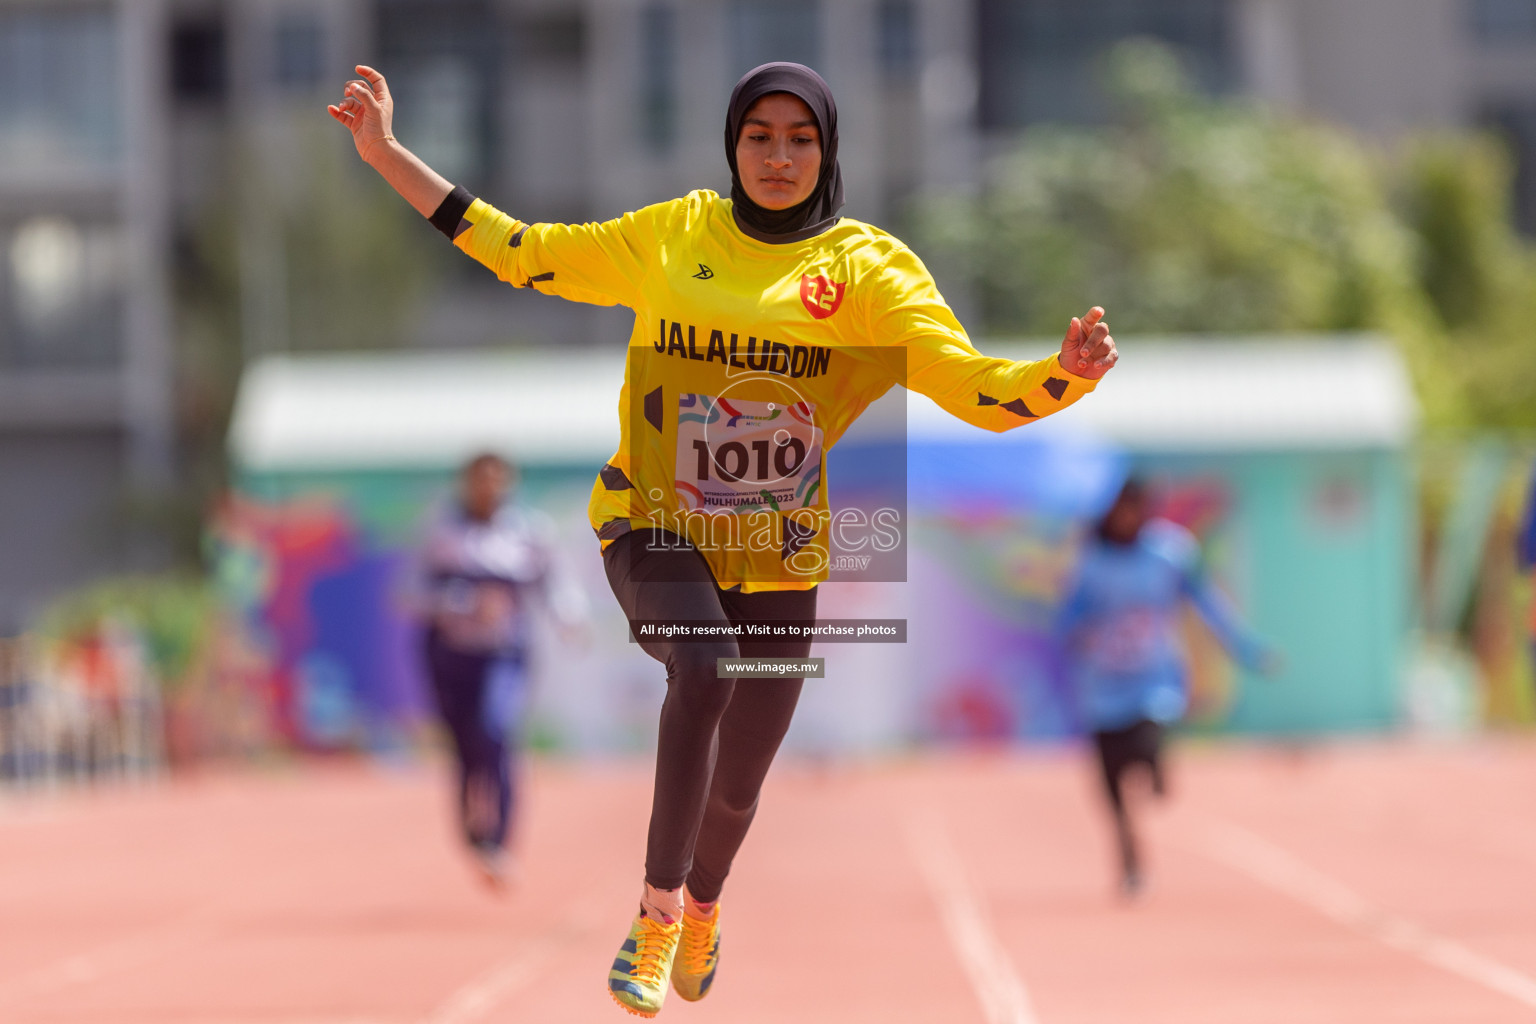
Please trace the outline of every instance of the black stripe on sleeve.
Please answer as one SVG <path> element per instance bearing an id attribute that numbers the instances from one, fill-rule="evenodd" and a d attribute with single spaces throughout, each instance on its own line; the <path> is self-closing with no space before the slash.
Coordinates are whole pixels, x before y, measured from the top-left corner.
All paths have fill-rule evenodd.
<path id="1" fill-rule="evenodd" d="M 475 196 L 462 186 L 455 186 L 429 218 L 429 223 L 451 240 L 455 239 L 459 231 L 464 215 L 475 200 Z"/>

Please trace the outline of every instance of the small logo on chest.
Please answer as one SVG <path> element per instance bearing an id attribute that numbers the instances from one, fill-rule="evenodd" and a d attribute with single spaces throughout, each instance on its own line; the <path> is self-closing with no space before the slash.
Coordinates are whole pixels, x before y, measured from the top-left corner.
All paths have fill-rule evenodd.
<path id="1" fill-rule="evenodd" d="M 844 296 L 846 286 L 846 282 L 832 282 L 822 275 L 803 275 L 800 290 L 800 295 L 803 303 L 812 316 L 818 319 L 825 319 L 837 311 Z"/>

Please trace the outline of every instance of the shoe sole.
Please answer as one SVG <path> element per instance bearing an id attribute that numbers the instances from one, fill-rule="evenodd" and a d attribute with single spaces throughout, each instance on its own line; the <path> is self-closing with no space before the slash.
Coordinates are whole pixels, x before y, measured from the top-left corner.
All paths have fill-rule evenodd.
<path id="1" fill-rule="evenodd" d="M 649 1019 L 656 1017 L 659 1011 L 646 1012 L 632 1007 L 620 1000 L 616 994 L 609 988 L 608 993 L 615 1004 L 628 1013 L 636 1016 Z"/>

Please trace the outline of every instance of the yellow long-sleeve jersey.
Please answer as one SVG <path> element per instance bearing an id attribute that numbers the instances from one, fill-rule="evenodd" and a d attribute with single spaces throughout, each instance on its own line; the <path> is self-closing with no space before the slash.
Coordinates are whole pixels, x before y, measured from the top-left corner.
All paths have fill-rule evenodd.
<path id="1" fill-rule="evenodd" d="M 990 358 L 977 353 L 921 262 L 899 239 L 849 217 L 818 236 L 791 244 L 768 244 L 747 236 L 734 224 L 730 200 L 701 189 L 600 224 L 525 224 L 474 198 L 449 231 L 455 245 L 513 285 L 592 304 L 629 306 L 636 314 L 619 401 L 622 443 L 594 483 L 588 518 L 604 545 L 632 529 L 661 526 L 689 539 L 705 557 L 719 585 L 747 590 L 806 589 L 827 578 L 829 554 L 826 454 L 863 409 L 897 383 L 927 396 L 947 411 L 979 427 L 999 432 L 1060 411 L 1096 385 L 1066 372 L 1055 358 L 1036 362 Z"/>

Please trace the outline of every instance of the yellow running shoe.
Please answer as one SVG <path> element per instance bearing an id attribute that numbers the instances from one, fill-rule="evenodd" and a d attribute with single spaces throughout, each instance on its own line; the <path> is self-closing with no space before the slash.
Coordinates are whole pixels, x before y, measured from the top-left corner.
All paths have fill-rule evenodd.
<path id="1" fill-rule="evenodd" d="M 720 934 L 720 905 L 717 899 L 708 920 L 702 920 L 683 914 L 681 950 L 671 976 L 671 984 L 680 997 L 688 1001 L 700 1001 L 709 991 L 718 965 Z"/>
<path id="2" fill-rule="evenodd" d="M 655 1016 L 661 1008 L 665 997 L 676 951 L 683 928 L 681 921 L 666 925 L 642 914 L 637 916 L 613 964 L 608 981 L 611 997 L 629 1013 L 648 1018 Z"/>

